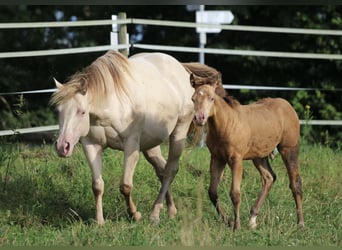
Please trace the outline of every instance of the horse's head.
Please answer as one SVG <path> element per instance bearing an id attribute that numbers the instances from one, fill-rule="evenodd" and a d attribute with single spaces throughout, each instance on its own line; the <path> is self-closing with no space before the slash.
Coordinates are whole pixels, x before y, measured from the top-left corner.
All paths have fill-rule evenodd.
<path id="1" fill-rule="evenodd" d="M 212 112 L 214 102 L 217 95 L 215 93 L 215 88 L 210 86 L 211 85 L 203 85 L 196 88 L 195 92 L 192 97 L 192 102 L 193 100 L 195 112 L 194 121 L 196 124 L 201 126 L 205 125 L 208 119 L 212 114 L 213 110 Z"/>
<path id="2" fill-rule="evenodd" d="M 76 145 L 80 138 L 85 136 L 88 134 L 90 127 L 90 123 L 88 102 L 87 93 L 87 87 L 85 83 L 79 82 L 67 84 L 62 84 L 55 80 L 57 90 L 54 94 L 51 100 L 52 104 L 56 105 L 58 111 L 59 127 L 59 135 L 56 144 L 56 150 L 59 156 L 68 157 L 72 155 L 75 144 Z"/>

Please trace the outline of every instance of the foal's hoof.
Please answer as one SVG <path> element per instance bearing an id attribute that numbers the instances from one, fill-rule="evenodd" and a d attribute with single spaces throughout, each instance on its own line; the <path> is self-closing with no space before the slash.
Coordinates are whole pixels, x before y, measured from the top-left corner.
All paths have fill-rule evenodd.
<path id="1" fill-rule="evenodd" d="M 170 207 L 169 206 L 168 211 L 169 217 L 172 219 L 174 219 L 177 213 L 177 208 L 174 206 Z"/>
<path id="2" fill-rule="evenodd" d="M 249 224 L 249 228 L 253 230 L 256 229 L 257 225 L 256 220 L 256 216 L 252 216 L 250 219 Z"/>
<path id="3" fill-rule="evenodd" d="M 257 226 L 257 224 L 256 223 L 250 222 L 249 225 L 249 227 L 251 230 L 255 230 Z"/>
<path id="4" fill-rule="evenodd" d="M 150 221 L 154 224 L 159 225 L 160 224 L 160 220 L 159 216 L 155 216 L 151 215 L 150 217 Z"/>
<path id="5" fill-rule="evenodd" d="M 233 228 L 235 224 L 233 219 L 227 219 L 227 224 L 229 228 Z"/>
<path id="6" fill-rule="evenodd" d="M 134 213 L 132 217 L 135 221 L 139 221 L 143 218 L 142 217 L 141 213 L 137 211 L 137 212 Z"/>

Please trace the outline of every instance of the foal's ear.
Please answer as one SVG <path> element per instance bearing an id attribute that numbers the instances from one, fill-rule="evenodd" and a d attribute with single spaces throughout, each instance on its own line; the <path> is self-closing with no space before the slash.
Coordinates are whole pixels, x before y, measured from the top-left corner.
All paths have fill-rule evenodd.
<path id="1" fill-rule="evenodd" d="M 221 74 L 218 72 L 219 73 L 211 77 L 209 84 L 211 86 L 215 88 L 216 88 L 220 85 L 221 81 Z"/>
<path id="2" fill-rule="evenodd" d="M 64 85 L 62 84 L 54 78 L 53 78 L 56 86 L 58 88 L 60 88 Z"/>

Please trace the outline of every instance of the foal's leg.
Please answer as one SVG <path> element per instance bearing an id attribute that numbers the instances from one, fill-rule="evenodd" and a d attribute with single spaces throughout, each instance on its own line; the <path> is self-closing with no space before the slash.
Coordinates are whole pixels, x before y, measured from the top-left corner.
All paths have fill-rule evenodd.
<path id="1" fill-rule="evenodd" d="M 268 158 L 269 157 L 264 157 L 266 158 L 262 158 L 254 159 L 253 162 L 260 174 L 262 179 L 262 189 L 257 200 L 256 201 L 250 212 L 251 217 L 250 220 L 249 224 L 250 228 L 254 229 L 257 226 L 256 219 L 262 205 L 273 184 L 276 179 L 276 176 L 273 171 L 269 163 Z"/>
<path id="2" fill-rule="evenodd" d="M 82 141 L 83 149 L 91 169 L 92 175 L 92 187 L 95 198 L 96 212 L 96 220 L 98 224 L 104 224 L 103 212 L 102 199 L 104 191 L 104 182 L 102 178 L 102 152 L 103 150 L 101 146 L 92 144 L 88 141 L 85 139 L 83 140 Z"/>
<path id="3" fill-rule="evenodd" d="M 137 211 L 137 209 L 132 199 L 131 193 L 133 189 L 133 179 L 134 171 L 138 161 L 139 157 L 139 139 L 134 136 L 126 139 L 124 147 L 124 168 L 123 175 L 120 186 L 120 191 L 124 196 L 126 201 L 127 209 L 128 214 L 135 220 L 137 221 L 141 219 L 141 213 Z"/>
<path id="4" fill-rule="evenodd" d="M 217 212 L 223 220 L 223 221 L 228 222 L 227 220 L 227 216 L 225 214 L 218 201 L 218 186 L 222 178 L 224 171 L 225 166 L 225 162 L 222 162 L 218 160 L 213 157 L 211 157 L 210 166 L 210 183 L 208 191 L 209 197 L 211 201 L 215 207 Z"/>
<path id="5" fill-rule="evenodd" d="M 240 224 L 239 213 L 241 201 L 241 197 L 240 192 L 242 179 L 243 169 L 242 159 L 238 158 L 240 159 L 235 159 L 231 162 L 229 163 L 230 169 L 231 167 L 232 179 L 230 197 L 234 207 L 234 230 L 237 230 L 241 228 Z"/>
<path id="6" fill-rule="evenodd" d="M 285 147 L 283 146 L 279 147 L 279 151 L 286 166 L 289 178 L 290 184 L 289 186 L 292 191 L 293 196 L 296 204 L 297 210 L 297 217 L 298 223 L 301 228 L 304 228 L 304 220 L 302 208 L 302 186 L 301 179 L 299 173 L 299 164 L 298 160 L 299 152 L 299 145 L 298 145 L 294 147 Z"/>
<path id="7" fill-rule="evenodd" d="M 161 182 L 162 183 L 163 178 L 163 174 L 166 163 L 166 161 L 162 155 L 161 153 L 160 146 L 157 146 L 153 148 L 143 152 L 144 155 L 146 159 L 154 168 L 156 172 L 156 174 Z M 177 210 L 174 203 L 170 188 L 169 189 L 166 194 L 166 204 L 167 202 L 169 216 L 172 218 L 176 215 L 177 211 Z"/>

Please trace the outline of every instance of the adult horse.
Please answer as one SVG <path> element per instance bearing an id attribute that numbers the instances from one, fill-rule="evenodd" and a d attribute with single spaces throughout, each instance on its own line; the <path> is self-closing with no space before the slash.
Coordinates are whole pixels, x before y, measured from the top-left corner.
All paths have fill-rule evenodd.
<path id="1" fill-rule="evenodd" d="M 286 100 L 279 98 L 267 98 L 250 105 L 241 105 L 237 100 L 228 96 L 224 99 L 215 94 L 215 86 L 203 85 L 197 88 L 192 98 L 195 106 L 195 124 L 202 126 L 208 123 L 208 131 L 206 143 L 211 153 L 210 168 L 210 178 L 209 196 L 219 215 L 226 221 L 226 217 L 218 201 L 218 185 L 222 177 L 225 166 L 228 162 L 232 175 L 230 195 L 234 208 L 234 229 L 240 229 L 239 209 L 241 200 L 240 195 L 240 189 L 242 178 L 242 160 L 252 160 L 262 178 L 262 190 L 251 210 L 249 224 L 251 228 L 255 228 L 257 215 L 276 177 L 268 161 L 268 157 L 277 146 L 288 173 L 290 185 L 297 209 L 297 217 L 299 226 L 304 228 L 304 222 L 302 208 L 302 188 L 298 162 L 300 129 L 298 117 L 291 105 Z"/>
<path id="2" fill-rule="evenodd" d="M 92 172 L 92 187 L 95 198 L 96 208 L 96 219 L 99 224 L 104 224 L 102 201 L 104 190 L 104 182 L 102 178 L 102 153 L 105 148 L 110 147 L 124 152 L 123 173 L 120 189 L 126 200 L 128 213 L 136 220 L 140 220 L 141 216 L 132 199 L 133 175 L 141 150 L 148 162 L 152 164 L 161 182 L 159 193 L 154 203 L 150 218 L 158 222 L 160 210 L 163 206 L 163 200 L 166 196 L 169 216 L 173 217 L 177 212 L 170 190 L 170 186 L 178 170 L 179 161 L 187 134 L 188 128 L 193 118 L 194 112 L 191 97 L 194 91 L 190 84 L 190 73 L 173 57 L 160 53 L 144 53 L 133 56 L 128 59 L 116 51 L 109 51 L 104 55 L 98 58 L 89 66 L 72 76 L 66 84 L 62 84 L 56 81 L 57 90 L 51 98 L 51 104 L 56 105 L 59 113 L 59 134 L 56 145 L 56 149 L 59 156 L 68 157 L 72 155 L 75 144 L 80 140 Z M 159 145 L 169 138 L 169 149 L 167 161 L 163 158 Z"/>

